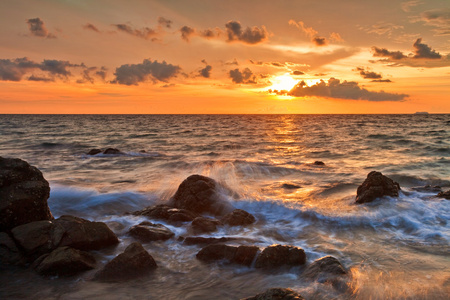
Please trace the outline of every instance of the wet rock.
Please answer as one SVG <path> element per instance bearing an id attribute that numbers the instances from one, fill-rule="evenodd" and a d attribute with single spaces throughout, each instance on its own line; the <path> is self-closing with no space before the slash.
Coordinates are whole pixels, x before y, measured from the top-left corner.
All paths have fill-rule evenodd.
<path id="1" fill-rule="evenodd" d="M 240 299 L 243 300 L 304 300 L 304 298 L 298 293 L 290 289 L 284 288 L 271 288 L 264 292 L 251 297 Z"/>
<path id="2" fill-rule="evenodd" d="M 86 154 L 89 155 L 95 155 L 103 152 L 102 151 L 101 149 L 92 149 Z"/>
<path id="3" fill-rule="evenodd" d="M 140 215 L 148 217 L 154 219 L 158 219 L 167 221 L 174 224 L 182 222 L 189 222 L 194 220 L 198 215 L 192 212 L 185 209 L 180 209 L 176 208 L 166 205 L 160 204 L 162 205 L 157 205 L 146 208 L 143 210 L 132 213 L 135 215 Z"/>
<path id="4" fill-rule="evenodd" d="M 205 247 L 198 252 L 196 256 L 199 260 L 206 262 L 211 262 L 223 260 L 233 263 L 248 266 L 250 266 L 259 250 L 259 248 L 255 246 L 239 246 L 239 247 L 220 244 L 213 244 Z"/>
<path id="5" fill-rule="evenodd" d="M 21 252 L 17 247 L 14 241 L 8 234 L 4 232 L 0 232 L 0 264 L 9 265 L 21 265 L 25 264 L 25 259 Z"/>
<path id="6" fill-rule="evenodd" d="M 281 185 L 281 188 L 291 190 L 298 189 L 302 187 L 300 186 L 295 184 L 285 183 Z"/>
<path id="7" fill-rule="evenodd" d="M 249 225 L 253 224 L 256 220 L 254 216 L 247 212 L 243 210 L 239 209 L 236 209 L 231 212 L 223 217 L 221 220 L 222 223 L 231 226 L 242 226 Z"/>
<path id="8" fill-rule="evenodd" d="M 307 266 L 303 274 L 306 277 L 314 280 L 319 279 L 320 280 L 327 277 L 334 276 L 346 275 L 348 273 L 343 266 L 339 261 L 339 260 L 332 256 L 326 256 L 321 258 L 314 261 L 314 262 Z"/>
<path id="9" fill-rule="evenodd" d="M 20 225 L 36 221 L 53 219 L 47 203 L 50 191 L 49 185 L 40 171 L 23 160 L 0 157 L 0 231 L 6 231 Z"/>
<path id="10" fill-rule="evenodd" d="M 241 265 L 247 266 L 251 266 L 251 265 L 255 258 L 259 250 L 259 248 L 255 246 L 239 246 L 237 249 L 235 254 L 231 262 L 234 263 Z"/>
<path id="11" fill-rule="evenodd" d="M 313 164 L 317 166 L 323 166 L 326 164 L 324 162 L 320 161 L 315 161 Z"/>
<path id="12" fill-rule="evenodd" d="M 292 246 L 280 245 L 271 245 L 273 246 L 266 247 L 261 253 L 256 260 L 255 265 L 256 268 L 277 268 L 283 266 L 294 266 L 301 265 L 305 264 L 306 260 L 306 256 L 304 250 L 301 248 Z"/>
<path id="13" fill-rule="evenodd" d="M 230 241 L 234 241 L 240 238 L 224 237 L 219 238 L 207 237 L 185 237 L 187 238 L 182 238 L 183 243 L 187 245 L 208 245 L 212 244 L 225 243 Z"/>
<path id="14" fill-rule="evenodd" d="M 384 196 L 398 197 L 398 192 L 400 188 L 399 184 L 391 179 L 383 175 L 379 172 L 373 171 L 368 174 L 368 175 L 365 181 L 358 187 L 357 192 L 356 203 L 359 204 L 371 202 L 377 198 Z"/>
<path id="15" fill-rule="evenodd" d="M 218 184 L 214 179 L 200 175 L 191 175 L 181 183 L 178 189 L 172 199 L 173 206 L 182 209 L 186 209 L 199 214 L 208 213 L 215 215 L 224 215 L 232 210 L 231 204 L 227 201 L 223 195 L 225 189 Z"/>
<path id="16" fill-rule="evenodd" d="M 165 240 L 169 239 L 174 236 L 173 232 L 165 226 L 161 224 L 154 224 L 150 222 L 144 222 L 134 226 L 129 229 L 129 234 L 142 242 L 147 243 L 153 241 L 161 240 Z"/>
<path id="17" fill-rule="evenodd" d="M 57 248 L 65 231 L 58 229 L 53 221 L 36 221 L 13 228 L 11 232 L 13 237 L 24 251 L 29 260 L 33 260 L 42 255 L 48 253 Z"/>
<path id="18" fill-rule="evenodd" d="M 439 195 L 438 193 L 436 197 L 448 199 L 446 200 L 450 200 L 450 190 L 448 190 L 444 192 L 440 192 Z"/>
<path id="19" fill-rule="evenodd" d="M 203 217 L 198 217 L 193 220 L 191 224 L 191 228 L 194 233 L 195 234 L 213 232 L 217 230 L 217 226 L 221 224 L 220 223 L 219 221 L 214 219 Z"/>
<path id="20" fill-rule="evenodd" d="M 436 186 L 426 185 L 427 186 L 417 187 L 413 187 L 412 190 L 425 193 L 437 193 L 442 192 L 442 188 L 440 186 Z"/>
<path id="21" fill-rule="evenodd" d="M 134 242 L 127 247 L 125 251 L 106 264 L 100 271 L 95 274 L 94 279 L 102 281 L 114 281 L 131 279 L 145 275 L 157 268 L 157 265 L 153 258 L 143 247 L 140 243 Z"/>
<path id="22" fill-rule="evenodd" d="M 49 254 L 45 254 L 43 257 L 39 258 L 37 262 L 34 267 L 37 272 L 42 275 L 61 276 L 68 276 L 73 275 L 77 273 L 95 268 L 96 262 L 94 256 L 89 253 L 69 247 L 59 247 L 53 251 Z"/>
<path id="23" fill-rule="evenodd" d="M 102 152 L 104 153 L 103 154 L 122 154 L 124 153 L 119 150 L 120 149 L 113 148 L 108 148 Z"/>

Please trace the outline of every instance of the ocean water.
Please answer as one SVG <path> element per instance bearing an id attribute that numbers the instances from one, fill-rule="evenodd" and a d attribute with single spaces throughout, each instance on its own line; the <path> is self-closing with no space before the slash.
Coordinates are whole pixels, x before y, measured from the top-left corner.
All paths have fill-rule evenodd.
<path id="1" fill-rule="evenodd" d="M 99 267 L 122 251 L 133 239 L 127 235 L 127 229 L 145 219 L 125 214 L 154 204 L 168 201 L 182 181 L 192 173 L 209 176 L 230 187 L 239 194 L 239 198 L 228 200 L 237 208 L 245 209 L 257 218 L 257 224 L 243 228 L 222 228 L 209 236 L 245 237 L 245 242 L 262 248 L 275 243 L 303 247 L 309 262 L 326 255 L 333 255 L 341 261 L 351 274 L 347 289 L 338 289 L 323 283 L 306 281 L 301 275 L 301 267 L 272 273 L 228 264 L 204 264 L 196 260 L 195 255 L 202 247 L 182 245 L 177 238 L 188 235 L 188 225 L 176 227 L 160 222 L 174 231 L 177 237 L 165 242 L 155 242 L 143 245 L 155 259 L 159 268 L 149 276 L 122 283 L 101 283 L 90 281 L 95 271 L 68 278 L 42 278 L 29 269 L 3 268 L 0 273 L 0 299 L 237 299 L 254 295 L 272 287 L 289 287 L 299 292 L 307 299 L 447 299 L 450 292 L 450 201 L 433 197 L 436 193 L 416 189 L 428 185 L 441 186 L 444 191 L 450 188 L 450 115 L 0 115 L 0 156 L 20 158 L 39 168 L 50 183 L 51 193 L 48 203 L 55 217 L 68 214 L 107 223 L 121 241 L 118 247 L 95 252 Z M 398 198 L 387 197 L 365 205 L 354 205 L 356 190 L 372 170 L 379 171 L 400 183 L 402 190 Z M 124 155 L 85 155 L 91 148 L 119 148 Z M 314 161 L 323 161 L 325 165 L 315 165 Z"/>

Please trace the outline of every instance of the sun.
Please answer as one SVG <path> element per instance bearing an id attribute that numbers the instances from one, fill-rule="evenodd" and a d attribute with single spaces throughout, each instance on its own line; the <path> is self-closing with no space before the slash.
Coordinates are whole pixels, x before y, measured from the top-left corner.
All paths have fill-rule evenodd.
<path id="1" fill-rule="evenodd" d="M 289 91 L 300 81 L 293 78 L 288 74 L 290 73 L 286 73 L 286 74 L 279 76 L 274 77 L 271 81 L 272 85 L 266 88 L 268 89 L 282 91 L 282 90 Z"/>

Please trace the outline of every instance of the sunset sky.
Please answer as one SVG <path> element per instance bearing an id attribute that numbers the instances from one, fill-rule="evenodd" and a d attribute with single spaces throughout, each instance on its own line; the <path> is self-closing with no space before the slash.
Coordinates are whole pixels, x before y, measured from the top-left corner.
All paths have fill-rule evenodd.
<path id="1" fill-rule="evenodd" d="M 434 113 L 450 113 L 450 1 L 446 0 L 342 0 L 338 1 L 296 0 L 266 1 L 202 0 L 121 1 L 115 0 L 1 0 L 0 8 L 0 113 L 257 113 L 413 113 L 419 111 Z"/>

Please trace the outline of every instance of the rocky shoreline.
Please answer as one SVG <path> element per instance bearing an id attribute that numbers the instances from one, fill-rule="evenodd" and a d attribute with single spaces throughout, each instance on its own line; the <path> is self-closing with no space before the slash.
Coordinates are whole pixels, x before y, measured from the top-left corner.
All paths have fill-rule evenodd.
<path id="1" fill-rule="evenodd" d="M 129 280 L 149 273 L 156 268 L 158 263 L 145 249 L 142 244 L 171 239 L 176 235 L 168 228 L 156 221 L 161 220 L 174 226 L 187 226 L 190 236 L 179 238 L 180 243 L 187 245 L 194 244 L 204 246 L 193 259 L 197 259 L 207 264 L 221 263 L 241 265 L 266 272 L 282 272 L 287 269 L 298 266 L 300 275 L 303 279 L 330 285 L 336 289 L 345 292 L 351 275 L 336 257 L 328 256 L 309 262 L 303 249 L 289 245 L 272 245 L 263 249 L 251 244 L 251 241 L 243 241 L 245 245 L 235 246 L 232 238 L 204 238 L 195 235 L 214 232 L 225 226 L 244 228 L 257 222 L 257 218 L 244 210 L 234 208 L 226 197 L 237 197 L 233 191 L 210 178 L 199 175 L 191 175 L 183 181 L 169 203 L 156 205 L 131 213 L 136 216 L 143 216 L 150 220 L 131 227 L 127 234 L 137 240 L 126 247 L 124 251 L 99 268 L 92 251 L 114 247 L 120 243 L 118 237 L 105 223 L 86 220 L 75 216 L 65 215 L 55 219 L 51 213 L 47 203 L 50 190 L 49 185 L 40 171 L 23 160 L 0 157 L 0 263 L 6 265 L 16 265 L 26 268 L 31 268 L 43 276 L 75 276 L 87 270 L 96 270 L 92 280 L 105 281 L 118 281 Z M 384 196 L 397 197 L 400 190 L 399 184 L 378 172 L 373 171 L 357 190 L 356 204 L 364 204 Z M 247 299 L 303 299 L 301 295 L 291 290 L 279 288 L 270 290 Z M 437 196 L 448 199 L 448 192 L 441 191 Z"/>

